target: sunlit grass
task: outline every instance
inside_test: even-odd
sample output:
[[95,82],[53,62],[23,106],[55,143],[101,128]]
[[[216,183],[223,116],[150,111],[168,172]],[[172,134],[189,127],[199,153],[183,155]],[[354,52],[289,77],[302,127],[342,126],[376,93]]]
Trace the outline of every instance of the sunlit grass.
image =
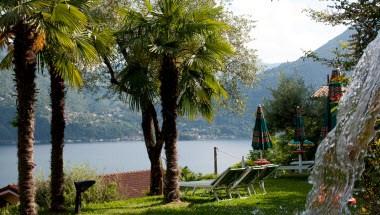
[[[261,191],[251,197],[239,199],[235,198],[232,200],[215,201],[211,195],[197,195],[193,196],[189,195],[183,197],[181,203],[163,204],[163,197],[148,197],[125,200],[99,204],[88,204],[83,206],[81,214],[93,215],[104,214],[136,214],[163,215],[172,214],[176,215],[199,214],[225,215],[254,214],[279,214],[283,215],[288,214],[294,214],[303,210],[305,204],[306,196],[311,186],[307,182],[307,176],[289,176],[275,179],[271,178],[266,180],[266,184],[267,194],[263,194]],[[50,214],[42,211],[40,214]],[[257,187],[256,191],[260,191]]]

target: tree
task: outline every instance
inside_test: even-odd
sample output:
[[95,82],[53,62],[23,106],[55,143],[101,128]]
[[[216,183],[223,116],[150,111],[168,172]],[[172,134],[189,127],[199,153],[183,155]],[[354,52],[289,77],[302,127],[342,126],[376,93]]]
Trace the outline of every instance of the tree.
[[[134,35],[129,34],[128,29],[122,29],[113,37],[112,30],[108,29],[103,26],[96,36],[95,44],[102,59],[107,68],[111,84],[123,101],[126,101],[132,109],[141,111],[142,123],[141,125],[146,146],[151,165],[151,178],[150,195],[157,195],[162,194],[162,176],[163,176],[160,159],[163,143],[159,121],[157,117],[156,105],[159,100],[158,93],[159,90],[158,69],[159,62],[153,60],[149,47],[151,43],[150,38],[146,37],[139,38],[139,42],[134,43]],[[222,76],[221,81],[230,95],[233,95],[234,99],[239,97],[239,92],[237,88],[238,82],[242,82],[246,85],[251,85],[254,79],[256,71],[256,57],[253,50],[249,49],[245,46],[250,37],[248,33],[252,27],[252,23],[247,19],[242,17],[234,16],[229,11],[223,14],[223,20],[233,24],[228,31],[228,38],[234,46],[238,48],[237,54],[226,59],[227,65],[222,71]],[[184,76],[181,78],[180,85],[186,87],[181,92],[181,98],[179,102],[179,114],[187,117],[191,119],[201,115],[210,121],[213,114],[211,97],[215,96],[212,90],[209,90],[206,84],[199,79],[198,83],[192,81],[194,77],[201,78],[198,74],[193,74],[197,76]],[[122,17],[118,16],[109,16],[109,14],[115,14],[108,10],[103,16],[103,10],[96,10],[96,17],[108,17],[103,21],[113,23],[112,29],[117,29],[120,24],[119,20],[123,20],[124,26],[134,25],[133,23],[140,19],[140,14],[134,12],[139,11],[149,12],[144,6],[138,4],[133,7],[122,5],[115,6],[123,9]],[[223,91],[223,89],[217,89],[215,91]],[[120,64],[125,67],[120,69]],[[209,95],[206,100],[204,95]],[[213,85],[217,87],[222,87],[219,85]]]
[[[342,24],[350,26],[355,32],[351,37],[349,44],[350,51],[348,56],[346,58],[346,62],[350,62],[352,66],[350,69],[357,64],[368,44],[375,39],[380,29],[380,5],[378,0],[359,0],[355,1],[341,0],[330,0],[331,4],[327,7],[334,9],[328,12],[324,11],[309,10],[310,14],[315,20],[333,25]],[[368,152],[374,156],[369,156],[365,159],[366,165],[365,170],[361,177],[362,180],[365,187],[365,208],[369,209],[369,213],[377,214],[380,210],[378,202],[379,193],[378,184],[379,184],[378,179],[379,172],[375,170],[378,170],[379,159],[374,159],[379,154],[380,146],[374,139],[369,146]]]
[[[180,81],[182,77],[187,77],[198,76],[208,85],[208,89],[211,93],[215,85],[220,86],[214,75],[218,68],[222,68],[223,62],[226,56],[233,52],[229,44],[221,35],[227,30],[227,25],[218,18],[222,11],[222,7],[217,7],[210,1],[162,0],[152,4],[146,1],[145,10],[135,13],[136,19],[123,29],[123,33],[129,36],[130,41],[138,42],[140,38],[147,38],[150,42],[148,47],[152,57],[158,62],[158,75],[160,86],[160,97],[162,108],[162,115],[163,119],[162,130],[162,137],[165,143],[165,148],[167,163],[165,179],[164,194],[166,202],[179,201],[179,192],[178,188],[179,170],[177,160],[177,135],[176,120],[180,109],[179,103],[184,101],[182,96],[186,91],[187,85],[181,89]],[[210,110],[205,101],[204,111]],[[207,95],[202,98],[207,101],[209,98]],[[191,104],[188,102],[190,108],[185,110],[191,110]]]
[[269,128],[273,133],[282,132],[286,132],[288,136],[292,136],[292,132],[294,129],[294,118],[296,114],[296,107],[299,106],[303,109],[303,113],[306,131],[309,140],[316,142],[319,140],[323,117],[324,109],[323,101],[313,100],[309,97],[312,95],[312,90],[306,86],[301,77],[296,76],[288,77],[281,74],[277,88],[271,89],[271,97],[265,101],[264,109]]
[[130,53],[126,59],[126,67],[116,76],[111,64],[109,62],[109,70],[111,74],[111,82],[123,101],[126,101],[133,110],[140,110],[142,120],[141,125],[149,159],[151,164],[150,189],[150,195],[162,195],[163,178],[163,174],[160,157],[163,145],[163,141],[161,133],[161,129],[159,123],[156,110],[154,104],[157,97],[157,78],[152,77],[146,65],[150,65],[149,61],[145,61],[141,58],[133,58]]
[[35,201],[35,195],[33,177],[33,169],[35,165],[33,159],[34,130],[35,112],[36,88],[34,80],[37,63],[40,59],[42,51],[46,46],[47,42],[55,41],[59,47],[68,47],[70,43],[65,36],[64,31],[67,28],[76,28],[80,25],[82,21],[79,10],[65,1],[2,1],[0,4],[1,17],[0,18],[0,45],[8,47],[8,53],[4,60],[8,61],[13,58],[17,95],[17,111],[18,141],[18,162],[20,198],[20,214],[36,214]]
[[[112,93],[116,92],[121,100],[126,102],[130,108],[136,111],[141,111],[142,122],[141,125],[149,159],[151,164],[150,185],[150,195],[162,195],[163,173],[160,157],[163,145],[163,141],[161,137],[161,130],[154,105],[156,101],[158,85],[153,80],[158,80],[148,72],[148,65],[152,65],[151,61],[146,54],[146,50],[141,50],[141,45],[133,44],[129,44],[128,40],[115,33],[118,29],[120,24],[130,19],[128,11],[130,7],[129,2],[119,1],[117,2],[104,2],[96,7],[91,8],[89,12],[91,19],[91,29],[93,36],[93,44],[97,51],[98,56],[103,62],[106,68],[111,85]],[[116,11],[121,11],[121,16]],[[99,76],[94,78],[99,81]]]
[[351,66],[355,65],[363,53],[364,50],[371,41],[376,37],[378,32],[380,29],[380,6],[378,0],[359,0],[355,1],[343,0],[328,0],[331,4],[327,7],[331,10],[326,10],[320,11],[311,9],[308,11],[312,18],[317,21],[322,22],[333,25],[337,25],[341,24],[349,26],[352,29],[356,32],[351,36],[351,40],[349,41],[351,58]]
[[[50,92],[52,116],[51,117],[51,142],[52,146],[51,157],[51,184],[50,188],[51,194],[51,210],[57,212],[64,209],[64,181],[63,158],[64,137],[65,125],[65,81],[69,83],[71,86],[78,87],[83,84],[80,70],[77,65],[80,63],[88,63],[96,59],[96,51],[91,44],[91,38],[87,36],[83,36],[87,21],[86,15],[81,12],[77,11],[77,14],[71,13],[64,15],[71,16],[71,24],[62,31],[65,35],[67,41],[70,45],[66,47],[60,47],[53,38],[47,37],[46,46],[42,52],[42,59],[48,67],[50,78],[50,84],[51,94]],[[47,32],[47,36],[55,34]],[[51,27],[46,30],[55,29]],[[79,27],[76,22],[80,22]],[[59,28],[59,25],[54,27]]]
[[[255,22],[245,16],[239,16],[235,15],[230,11],[225,11],[223,14],[223,20],[229,24],[230,28],[227,32],[228,37],[226,37],[235,49],[234,55],[228,57],[225,62],[226,66],[223,68],[220,81],[228,93],[229,97],[223,103],[223,108],[238,113],[244,112],[246,105],[246,99],[244,96],[242,89],[253,87],[256,80],[256,75],[259,69],[257,61],[256,50],[252,49],[247,46],[253,39],[251,35],[255,26]],[[222,1],[222,5],[228,5],[230,1],[228,0]]]

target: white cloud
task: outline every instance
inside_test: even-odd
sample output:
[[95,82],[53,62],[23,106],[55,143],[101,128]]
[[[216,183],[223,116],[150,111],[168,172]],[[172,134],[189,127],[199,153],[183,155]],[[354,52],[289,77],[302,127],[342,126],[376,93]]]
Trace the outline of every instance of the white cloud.
[[315,0],[234,0],[231,7],[235,14],[242,14],[251,16],[253,20],[256,20],[256,28],[251,32],[254,39],[250,46],[258,50],[259,58],[266,63],[275,63],[295,60],[303,55],[302,50],[313,50],[321,46],[329,40],[343,32],[347,28],[344,26],[337,26],[333,27],[311,20],[303,10],[308,8],[319,9],[325,9],[326,2]]

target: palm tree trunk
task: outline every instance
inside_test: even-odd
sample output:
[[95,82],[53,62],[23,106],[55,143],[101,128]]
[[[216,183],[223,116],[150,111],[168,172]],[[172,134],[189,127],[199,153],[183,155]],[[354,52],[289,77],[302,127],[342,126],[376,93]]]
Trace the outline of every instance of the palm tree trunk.
[[37,214],[35,203],[35,188],[33,178],[33,170],[35,166],[34,159],[34,151],[33,147],[34,143],[35,115],[36,87],[35,82],[36,60],[36,54],[33,50],[33,45],[36,35],[35,28],[21,22],[15,26],[14,54],[15,76],[17,95],[17,110],[18,116],[17,120],[18,132],[18,183],[20,195],[20,204],[19,211],[21,215],[33,215]]
[[[163,145],[163,141],[157,118],[156,110],[153,104],[149,101],[141,102],[142,120],[141,126],[143,131],[144,139],[151,164],[150,185],[150,195],[161,195],[163,187],[163,174],[162,165],[160,159],[161,154]],[[130,94],[127,88],[122,87],[123,86],[117,79],[115,73],[113,69],[110,60],[103,54],[102,58],[108,69],[111,78],[110,80],[111,84],[116,85],[122,88],[125,93]],[[126,51],[119,44],[120,49],[127,62],[128,59]],[[145,102],[149,104],[143,103]]]
[[180,201],[180,195],[178,182],[179,180],[179,174],[177,146],[177,129],[176,125],[177,111],[177,101],[179,94],[178,85],[179,77],[179,73],[176,67],[174,59],[168,56],[164,56],[161,70],[159,76],[161,84],[160,87],[160,93],[162,105],[162,112],[163,120],[162,133],[165,144],[166,162],[166,170],[164,186],[164,197],[166,202],[176,202]]
[[51,91],[50,95],[51,99],[52,116],[51,121],[51,142],[52,146],[51,157],[51,181],[50,185],[51,189],[51,210],[57,212],[64,210],[64,183],[63,160],[64,134],[65,126],[64,112],[65,106],[65,88],[64,81],[57,73],[54,66],[51,64],[48,66],[50,67]]
[[159,130],[158,126],[158,122],[156,112],[154,107],[151,103],[142,107],[142,128],[145,142],[149,158],[151,163],[150,182],[150,190],[149,195],[162,195],[163,181],[163,174],[162,167],[160,159],[163,143],[161,136],[161,132]]

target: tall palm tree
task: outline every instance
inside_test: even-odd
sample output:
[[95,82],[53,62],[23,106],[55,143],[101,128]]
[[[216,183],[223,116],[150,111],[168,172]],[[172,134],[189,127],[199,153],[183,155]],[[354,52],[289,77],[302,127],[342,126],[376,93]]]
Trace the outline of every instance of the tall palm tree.
[[[93,62],[97,58],[96,51],[91,43],[91,38],[86,33],[86,16],[81,12],[76,15],[80,15],[81,21],[81,25],[71,25],[65,28],[66,39],[68,43],[72,43],[68,46],[59,46],[54,39],[47,38],[47,44],[42,53],[42,58],[45,62],[49,71],[51,84],[50,87],[51,108],[52,112],[51,119],[51,142],[52,146],[51,157],[51,181],[50,186],[51,190],[51,202],[50,209],[56,212],[64,210],[64,182],[63,159],[64,136],[65,124],[65,81],[75,87],[83,86],[82,77],[78,65],[83,63],[87,64]],[[74,5],[83,7],[87,3],[82,1],[83,5]],[[60,23],[50,23],[53,25]],[[73,17],[74,19],[79,17]]]
[[145,61],[141,58],[137,58],[133,59],[131,55],[126,63],[126,67],[118,74],[118,86],[116,87],[120,93],[125,95],[125,100],[128,101],[130,107],[134,110],[141,110],[141,125],[149,159],[151,164],[150,191],[150,195],[161,195],[163,186],[163,174],[161,162],[161,153],[163,146],[163,141],[155,107],[154,107],[157,97],[157,88],[158,90],[157,79],[149,71],[149,61]]
[[[82,86],[82,80],[81,73],[76,64],[83,62],[83,60],[87,60],[96,59],[96,52],[89,42],[78,46],[77,38],[73,38],[76,45],[70,50],[59,49],[59,48],[52,46],[52,49],[48,49],[44,50],[45,58],[46,59],[50,76],[50,88],[51,108],[52,112],[51,119],[51,142],[52,146],[51,157],[51,182],[50,186],[51,190],[51,210],[56,212],[64,210],[64,183],[63,160],[64,135],[65,125],[65,119],[64,115],[65,111],[65,81],[69,83],[72,86],[77,87]],[[81,49],[83,45],[88,47],[84,48],[85,55],[81,54],[80,53],[81,59],[77,59],[73,53],[77,52],[77,49]]]
[[[186,102],[182,98],[185,91],[181,90],[180,81],[186,74],[196,70],[200,74],[199,77],[208,77],[204,74],[215,74],[223,65],[223,61],[225,57],[233,52],[231,47],[227,41],[223,38],[223,32],[227,30],[228,25],[219,20],[222,11],[222,7],[216,7],[212,1],[165,0],[159,0],[152,4],[145,0],[145,8],[141,11],[134,13],[134,19],[121,31],[128,36],[128,42],[138,42],[142,40],[149,40],[149,50],[153,57],[158,63],[158,78],[160,82],[160,96],[163,122],[162,127],[162,137],[165,143],[166,163],[166,170],[164,188],[164,195],[167,202],[179,201],[179,191],[178,187],[179,173],[177,158],[177,129],[176,122],[180,102]],[[214,77],[214,82],[209,78],[204,80],[212,87],[212,83],[218,83]],[[204,106],[206,111],[208,106]]]
[[[126,101],[131,109],[136,111],[141,110],[141,126],[148,155],[151,164],[150,185],[150,195],[162,195],[163,179],[163,174],[161,162],[161,153],[163,146],[163,141],[161,135],[161,131],[154,104],[156,101],[158,88],[157,79],[149,70],[152,64],[149,59],[140,55],[144,53],[142,50],[136,50],[130,46],[127,54],[125,45],[121,48],[124,53],[125,67],[120,71],[115,71],[109,58],[109,56],[103,55],[103,60],[107,67],[110,75],[110,80],[114,89],[120,96],[121,100]],[[139,57],[131,53],[140,53]]]
[[64,181],[63,158],[64,137],[65,121],[64,115],[65,105],[65,87],[64,80],[54,71],[54,67],[50,67],[49,71],[50,75],[50,85],[51,111],[51,132],[50,130],[51,138],[51,143],[52,147],[51,152],[51,170],[50,193],[51,197],[50,208],[53,211],[64,211]]
[[20,192],[20,214],[36,214],[35,199],[35,189],[33,181],[33,170],[35,166],[33,156],[35,112],[35,106],[36,94],[35,77],[36,67],[40,59],[39,55],[46,45],[48,41],[53,41],[60,47],[70,47],[71,43],[68,41],[64,31],[67,27],[71,28],[80,28],[85,22],[81,13],[76,7],[70,5],[68,1],[57,0],[53,1],[44,0],[26,1],[16,1],[6,0],[0,2],[0,43],[8,48],[8,55],[13,57],[17,95],[17,112],[18,116],[17,120],[18,132],[18,169],[19,175],[18,184]]
[[[121,35],[113,33],[118,30],[118,25],[123,24],[124,18],[130,20],[129,14],[121,13],[124,16],[118,16],[115,10],[128,8],[129,2],[120,1],[104,10],[98,7],[91,8],[90,13],[93,17],[92,21],[93,43],[97,51],[99,56],[105,64],[110,75],[110,81],[113,88],[120,96],[121,100],[129,104],[129,107],[136,111],[141,111],[141,116],[142,120],[141,125],[148,155],[151,164],[150,185],[149,195],[162,195],[163,175],[161,161],[161,153],[163,146],[160,127],[154,103],[156,102],[158,85],[155,77],[149,70],[153,65],[150,58],[142,48],[141,44],[129,44],[127,40]],[[123,69],[117,69],[114,65],[116,61],[119,66],[121,62],[125,63]]]

